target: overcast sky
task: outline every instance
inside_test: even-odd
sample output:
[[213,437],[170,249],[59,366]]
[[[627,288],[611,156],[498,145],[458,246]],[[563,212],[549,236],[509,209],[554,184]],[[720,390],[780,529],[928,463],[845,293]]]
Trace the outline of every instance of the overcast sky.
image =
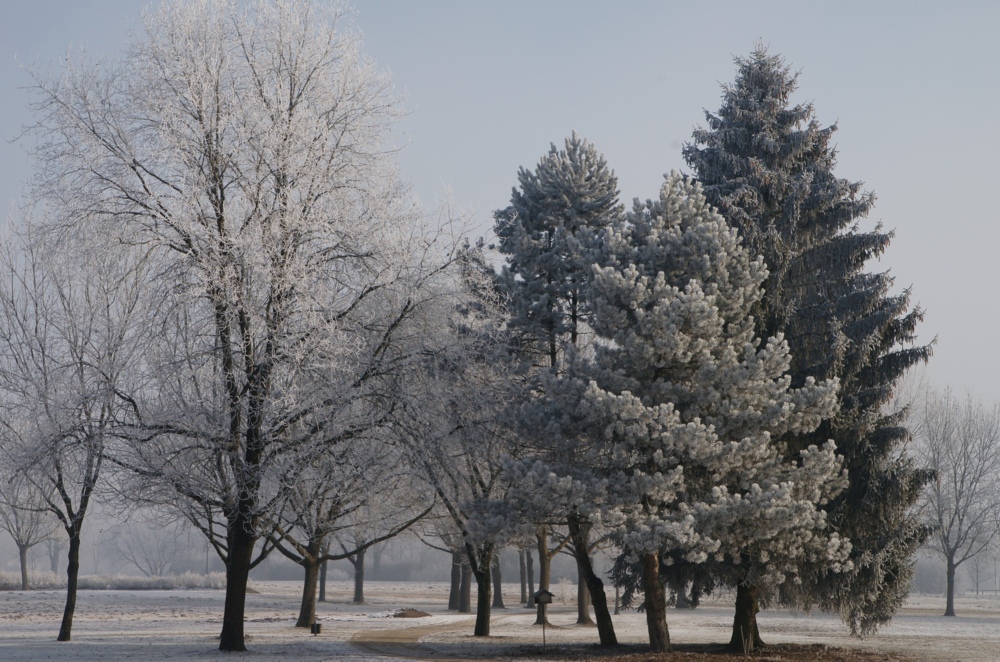
[[[363,32],[366,52],[391,74],[410,114],[400,123],[401,168],[428,209],[447,192],[473,214],[481,233],[488,233],[491,210],[507,205],[519,166],[533,167],[552,141],[560,145],[573,129],[594,143],[617,172],[623,199],[656,197],[664,172],[685,167],[679,151],[707,110],[719,108],[720,86],[735,76],[734,56],[747,55],[759,40],[801,72],[796,101],[813,101],[821,124],[838,123],[838,176],[863,181],[879,198],[869,223],[880,222],[897,233],[889,252],[871,269],[890,270],[928,314],[919,332],[923,342],[938,336],[929,372],[934,383],[990,401],[1000,400],[1000,301],[1000,225],[996,206],[1000,181],[1000,2],[796,2],[603,2],[563,1],[357,0],[354,26]],[[140,27],[144,1],[109,0],[94,3],[36,0],[0,4],[0,133],[9,140],[32,118],[26,108],[30,79],[17,64],[54,68],[71,45],[113,58]],[[5,208],[14,203],[30,173],[23,142],[0,144],[0,198]]]

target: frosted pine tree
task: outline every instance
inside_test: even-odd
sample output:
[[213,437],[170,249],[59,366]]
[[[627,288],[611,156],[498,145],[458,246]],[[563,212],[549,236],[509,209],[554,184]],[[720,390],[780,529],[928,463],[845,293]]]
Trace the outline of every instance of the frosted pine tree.
[[[562,370],[567,348],[579,347],[586,329],[584,292],[592,261],[590,247],[597,232],[621,216],[623,209],[618,200],[617,178],[597,149],[574,132],[560,151],[554,144],[533,171],[521,168],[518,174],[520,187],[512,190],[511,206],[495,213],[499,249],[507,261],[499,280],[499,287],[507,295],[510,309],[510,327],[520,351],[537,370],[557,373]],[[568,525],[578,566],[584,575],[594,608],[602,645],[617,644],[601,581],[594,571],[587,553],[591,522],[578,510],[556,514]],[[548,577],[548,524],[541,523],[538,532],[541,577]],[[538,620],[545,620],[545,607],[539,605]]]
[[912,572],[911,557],[929,535],[911,511],[928,476],[899,451],[910,435],[903,424],[903,414],[882,413],[899,379],[909,367],[930,357],[930,346],[915,346],[915,330],[923,312],[910,308],[908,291],[892,294],[893,279],[886,273],[866,273],[864,265],[884,252],[893,235],[877,227],[865,233],[856,226],[874,204],[874,194],[862,190],[862,183],[839,178],[833,173],[837,153],[830,143],[837,125],[821,127],[810,104],[791,104],[798,80],[781,59],[760,46],[746,59],[738,58],[736,82],[724,87],[722,107],[716,114],[706,113],[707,128],[697,129],[683,153],[708,198],[740,233],[751,253],[763,258],[770,272],[762,300],[754,309],[758,334],[764,337],[783,332],[793,355],[791,374],[795,386],[810,378],[840,378],[839,413],[810,434],[785,437],[790,452],[824,439],[833,438],[848,470],[849,486],[829,507],[831,523],[853,543],[853,571],[836,575],[817,568],[814,580],[784,592],[783,597],[807,604],[818,599],[824,607],[839,611],[854,633],[867,634],[890,619],[906,597]]
[[553,457],[572,448],[572,462],[550,463],[551,482],[569,492],[586,481],[578,467],[590,466],[602,492],[604,525],[614,527],[628,557],[640,563],[650,644],[655,651],[669,649],[664,587],[660,576],[662,557],[680,553],[689,564],[726,559],[741,566],[748,581],[779,583],[788,579],[797,559],[810,557],[839,570],[850,546],[829,530],[821,506],[842,488],[843,478],[832,444],[805,448],[795,461],[787,461],[772,437],[813,430],[835,407],[836,381],[809,381],[800,388],[790,387],[788,346],[779,336],[760,343],[749,311],[760,302],[766,269],[741,247],[738,235],[707,203],[698,186],[673,173],[664,184],[659,201],[638,205],[626,222],[615,224],[602,235],[589,293],[590,323],[598,339],[592,357],[575,356],[563,374],[544,374],[534,404],[525,408],[525,421],[551,440]]
[[521,168],[518,174],[520,186],[513,189],[510,206],[495,213],[495,230],[499,240],[498,250],[507,258],[501,285],[511,300],[511,327],[521,334],[523,349],[534,354],[536,365],[558,369],[565,346],[578,344],[584,312],[581,289],[588,276],[591,260],[587,251],[588,239],[623,213],[623,209],[618,200],[617,178],[597,149],[574,132],[565,142],[565,150],[558,150],[554,144],[533,171]]

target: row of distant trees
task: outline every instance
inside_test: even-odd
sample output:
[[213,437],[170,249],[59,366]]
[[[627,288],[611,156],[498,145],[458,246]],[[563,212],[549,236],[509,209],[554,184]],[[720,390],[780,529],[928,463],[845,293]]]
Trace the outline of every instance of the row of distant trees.
[[360,53],[358,37],[335,27],[340,14],[305,2],[163,4],[121,62],[71,61],[59,78],[36,77],[33,205],[0,254],[0,393],[4,462],[25,479],[68,536],[68,592],[59,640],[70,640],[82,531],[92,499],[100,497],[182,518],[202,534],[226,566],[227,589],[220,648],[243,651],[246,585],[250,570],[275,550],[303,566],[305,578],[299,626],[315,621],[316,586],[325,561],[363,558],[366,549],[415,526],[465,564],[478,586],[475,635],[489,635],[493,567],[501,547],[534,548],[541,588],[548,588],[552,555],[571,549],[593,606],[602,645],[617,643],[604,583],[592,564],[595,544],[612,545],[616,561],[611,579],[627,604],[644,606],[652,649],[668,650],[667,594],[736,589],[731,647],[742,652],[761,644],[755,614],[773,602],[836,610],[855,633],[868,633],[889,620],[907,595],[914,553],[932,533],[913,508],[931,475],[906,454],[906,412],[887,409],[899,378],[930,354],[914,337],[921,314],[886,273],[867,270],[892,234],[859,226],[875,200],[860,184],[835,176],[834,126],[821,127],[810,104],[792,104],[797,75],[762,47],[737,62],[737,78],[683,151],[692,175],[669,174],[656,197],[624,210],[612,170],[595,147],[575,134],[519,175],[509,207],[495,214],[495,243],[469,243],[447,212],[428,221],[396,176],[389,130],[399,111],[388,82]]

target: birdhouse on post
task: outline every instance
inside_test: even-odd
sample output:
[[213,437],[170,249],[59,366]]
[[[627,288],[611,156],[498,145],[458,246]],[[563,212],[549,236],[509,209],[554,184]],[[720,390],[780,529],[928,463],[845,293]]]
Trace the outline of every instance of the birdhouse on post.
[[[551,604],[554,594],[543,588],[542,588],[533,595],[536,604],[541,605]],[[542,621],[543,639],[543,651],[546,647],[545,627],[546,623],[544,617]]]
[[534,600],[536,604],[551,604],[554,596],[554,594],[543,588],[534,594]]

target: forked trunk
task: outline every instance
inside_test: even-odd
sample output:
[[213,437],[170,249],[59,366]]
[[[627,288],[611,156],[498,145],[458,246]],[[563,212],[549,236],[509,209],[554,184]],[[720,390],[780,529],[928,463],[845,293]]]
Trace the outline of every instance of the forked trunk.
[[[548,552],[548,541],[547,528],[543,528],[537,533],[536,540],[539,558],[539,590],[549,590],[550,584],[550,579],[551,559]],[[542,603],[536,605],[537,611],[535,625],[548,624],[547,617],[547,605]]]
[[354,591],[353,604],[364,604],[365,555],[365,550],[359,550],[355,556],[354,565]]
[[643,576],[643,587],[645,599],[645,609],[648,633],[651,650],[655,652],[666,652],[670,650],[670,644],[668,628],[666,618],[666,590],[660,579],[659,566],[659,555],[654,553],[645,553],[642,558]]
[[955,617],[954,602],[955,578],[956,566],[953,561],[953,557],[946,558],[946,608],[944,616],[949,617]]
[[474,573],[477,581],[477,607],[474,636],[489,636],[492,598],[491,592],[492,584],[492,552],[486,552],[480,557],[479,570]]
[[222,630],[220,638],[220,650],[241,652],[246,650],[244,632],[246,591],[253,551],[256,539],[242,519],[238,519],[230,525],[228,536],[229,547],[226,562],[226,595]]
[[80,561],[79,556],[81,540],[79,530],[75,530],[70,535],[68,549],[67,584],[67,592],[65,608],[57,641],[70,641],[76,602]]
[[472,613],[471,602],[471,594],[472,572],[468,563],[461,564],[461,581],[460,590],[459,613]]
[[452,552],[451,576],[448,607],[448,611],[457,611],[460,609],[461,595],[462,571],[462,556],[460,552]]
[[304,583],[299,615],[294,627],[309,628],[316,620],[316,597],[317,587],[320,571],[320,564],[313,553],[310,545],[301,564],[304,569]]
[[21,574],[21,590],[26,591],[30,589],[29,583],[27,558],[28,546],[18,544],[18,551]]
[[747,654],[764,645],[760,637],[757,625],[756,616],[759,611],[758,596],[758,587],[754,585],[746,585],[741,583],[737,587],[736,608],[731,639],[729,649],[735,652]]
[[319,591],[318,602],[326,602],[326,591],[327,569],[328,560],[324,560],[320,566],[319,579]]

